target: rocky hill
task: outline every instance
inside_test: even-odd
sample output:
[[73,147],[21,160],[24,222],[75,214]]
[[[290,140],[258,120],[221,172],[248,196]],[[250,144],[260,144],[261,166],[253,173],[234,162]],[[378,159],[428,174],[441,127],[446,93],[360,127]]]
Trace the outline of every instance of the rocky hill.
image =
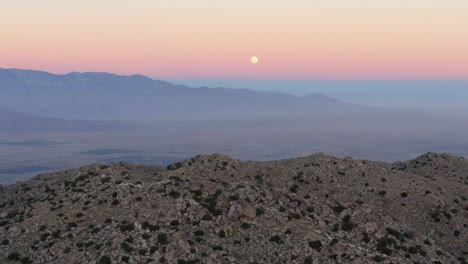
[[0,192],[0,263],[7,263],[282,263],[467,263],[468,255],[468,161],[454,156],[428,153],[412,161],[390,164],[345,158],[341,159],[321,154],[288,160],[268,162],[249,162],[236,160],[223,155],[199,156],[164,168],[117,163],[107,165],[97,164],[61,172],[40,175],[30,181],[3,187]]

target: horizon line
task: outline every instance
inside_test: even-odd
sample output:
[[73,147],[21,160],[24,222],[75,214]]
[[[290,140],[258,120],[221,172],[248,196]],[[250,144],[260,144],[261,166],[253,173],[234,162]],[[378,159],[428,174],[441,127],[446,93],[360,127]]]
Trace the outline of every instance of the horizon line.
[[343,78],[339,77],[333,78],[269,78],[260,77],[258,78],[244,77],[207,77],[202,76],[196,77],[189,76],[173,77],[153,76],[148,74],[136,73],[117,73],[109,71],[81,71],[77,70],[61,72],[44,70],[22,68],[10,67],[12,68],[4,67],[0,67],[0,69],[7,70],[12,70],[33,71],[46,73],[56,75],[62,75],[62,76],[74,73],[86,74],[87,73],[94,73],[109,74],[126,77],[137,76],[143,76],[153,80],[170,81],[250,81],[255,82],[272,81],[287,82],[291,81],[304,82],[326,82],[330,81],[335,82],[372,82],[376,81],[387,82],[409,82],[432,81],[436,82],[439,81],[443,82],[445,81],[468,82],[468,77],[464,78],[363,78]]

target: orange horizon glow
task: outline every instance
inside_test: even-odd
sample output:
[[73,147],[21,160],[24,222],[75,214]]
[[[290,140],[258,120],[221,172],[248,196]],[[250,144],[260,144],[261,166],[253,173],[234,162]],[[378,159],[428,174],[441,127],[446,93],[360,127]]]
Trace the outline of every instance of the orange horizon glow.
[[[103,71],[121,74],[142,74],[163,79],[188,78],[293,79],[468,79],[468,1],[388,0],[377,1],[365,0],[321,0],[313,1],[293,0],[289,1],[279,0],[275,2],[262,0],[224,2],[208,0],[193,1],[177,0],[92,1],[26,0],[21,1],[5,0],[0,3],[0,67],[42,70],[57,73],[67,73],[73,71]],[[254,54],[261,61],[255,65],[249,61]]]

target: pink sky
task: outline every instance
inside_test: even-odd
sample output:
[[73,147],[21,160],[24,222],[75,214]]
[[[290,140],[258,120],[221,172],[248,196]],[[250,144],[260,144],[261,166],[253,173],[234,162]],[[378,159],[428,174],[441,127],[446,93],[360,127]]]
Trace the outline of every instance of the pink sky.
[[[261,0],[241,1],[136,0],[132,1],[50,0],[25,0],[21,1],[5,0],[0,3],[0,67],[33,69],[61,73],[73,71],[104,71],[125,74],[137,73],[159,78],[224,78],[255,79],[468,79],[468,1],[462,0],[439,1],[423,0],[326,0],[307,1],[301,0],[286,0],[271,1]],[[257,64],[250,64],[250,57],[256,55],[261,61]]]

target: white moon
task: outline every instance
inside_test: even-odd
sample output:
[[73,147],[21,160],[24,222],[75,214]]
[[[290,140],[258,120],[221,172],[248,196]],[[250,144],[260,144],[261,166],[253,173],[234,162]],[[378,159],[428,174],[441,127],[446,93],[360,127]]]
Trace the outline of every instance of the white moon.
[[258,63],[259,59],[255,56],[254,55],[251,59],[251,63],[255,64]]

